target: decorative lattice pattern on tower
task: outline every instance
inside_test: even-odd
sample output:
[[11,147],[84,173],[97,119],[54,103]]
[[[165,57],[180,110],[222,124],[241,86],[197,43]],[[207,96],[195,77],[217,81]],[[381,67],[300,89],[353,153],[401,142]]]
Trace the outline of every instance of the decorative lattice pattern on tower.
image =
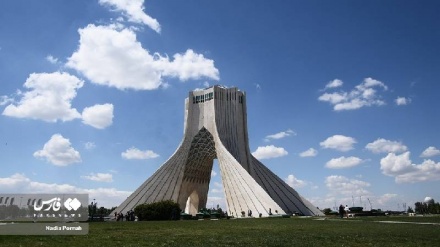
[[212,162],[216,157],[215,145],[213,137],[206,128],[203,127],[196,136],[194,136],[190,149],[186,165],[185,164],[184,178],[186,181],[200,183],[209,183],[212,169]]

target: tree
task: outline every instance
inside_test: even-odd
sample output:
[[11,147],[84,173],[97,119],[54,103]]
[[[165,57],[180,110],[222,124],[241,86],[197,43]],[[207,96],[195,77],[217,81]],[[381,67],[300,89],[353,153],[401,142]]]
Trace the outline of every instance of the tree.
[[97,209],[97,203],[91,202],[91,203],[88,208],[89,210],[89,215],[92,219],[92,221],[95,215],[96,215]]
[[416,202],[415,205],[415,212],[419,214],[424,214],[426,212],[425,205],[423,202]]
[[14,219],[18,217],[19,215],[20,210],[18,206],[16,205],[1,205],[0,208],[0,218],[1,220],[8,219]]
[[419,214],[440,214],[440,204],[432,199],[426,202],[416,202],[415,205],[415,212]]
[[329,208],[325,208],[321,211],[326,215],[327,215],[331,213],[333,211]]
[[134,212],[140,221],[145,220],[177,220],[180,218],[180,214],[181,210],[179,204],[178,204],[171,200],[163,201],[147,204],[141,204],[135,207]]

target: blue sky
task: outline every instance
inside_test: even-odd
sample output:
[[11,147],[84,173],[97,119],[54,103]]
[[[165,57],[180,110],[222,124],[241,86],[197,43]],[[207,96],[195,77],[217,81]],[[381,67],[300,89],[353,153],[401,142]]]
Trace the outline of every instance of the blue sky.
[[[440,201],[440,116],[439,111],[440,45],[440,3],[436,1],[258,1],[95,0],[60,1],[56,0],[31,1],[1,1],[0,8],[0,193],[86,192],[102,206],[116,206],[153,173],[175,150],[183,137],[184,101],[189,91],[217,84],[239,88],[247,94],[249,139],[251,151],[268,167],[317,206],[323,208],[343,204],[370,207],[369,200],[374,208],[402,210],[405,203],[410,206],[428,196]],[[216,164],[212,176],[208,205],[224,204],[220,173]]]

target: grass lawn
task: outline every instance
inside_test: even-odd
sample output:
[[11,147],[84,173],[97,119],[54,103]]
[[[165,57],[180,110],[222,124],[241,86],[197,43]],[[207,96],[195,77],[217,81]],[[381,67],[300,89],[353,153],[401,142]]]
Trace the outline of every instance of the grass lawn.
[[[112,246],[265,246],[438,246],[440,242],[440,217],[370,217],[349,219],[327,218],[306,218],[295,217],[291,218],[271,218],[253,219],[186,221],[149,222],[98,222],[90,223],[89,235],[77,236],[0,236],[0,246]],[[434,225],[406,223],[407,224],[386,224],[378,221],[421,222],[437,223]]]

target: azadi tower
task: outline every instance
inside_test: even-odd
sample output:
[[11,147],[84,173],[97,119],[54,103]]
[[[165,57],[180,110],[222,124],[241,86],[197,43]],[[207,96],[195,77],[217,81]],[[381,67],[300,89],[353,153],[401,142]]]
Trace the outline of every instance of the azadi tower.
[[185,101],[185,111],[184,134],[183,140],[173,155],[149,178],[117,208],[116,212],[126,212],[143,203],[150,203],[165,200],[172,200],[178,203],[182,209],[193,215],[206,206],[212,168],[214,159],[218,159],[226,201],[228,215],[239,217],[242,211],[247,212],[251,209],[254,216],[268,216],[276,211],[280,214],[286,214],[298,213],[311,216],[322,214],[317,208],[299,194],[252,155],[249,149],[247,123],[246,94],[235,88],[227,88],[220,86],[214,86],[205,89],[190,92]]

